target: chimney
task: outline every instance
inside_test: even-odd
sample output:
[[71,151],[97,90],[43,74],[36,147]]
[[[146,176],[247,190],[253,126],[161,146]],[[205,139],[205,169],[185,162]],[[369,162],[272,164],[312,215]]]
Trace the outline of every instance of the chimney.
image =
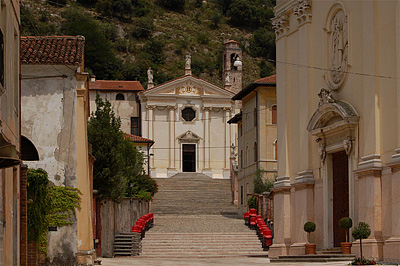
[[96,76],[95,75],[91,75],[90,80],[91,82],[95,82],[96,80]]

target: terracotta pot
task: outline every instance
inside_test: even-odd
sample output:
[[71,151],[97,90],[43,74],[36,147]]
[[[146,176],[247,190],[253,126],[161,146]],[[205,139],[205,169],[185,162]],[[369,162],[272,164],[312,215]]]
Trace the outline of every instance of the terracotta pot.
[[341,242],[341,247],[343,255],[344,254],[351,254],[351,250],[352,244],[351,242]]
[[305,253],[306,255],[311,254],[316,254],[316,244],[306,244],[305,247]]

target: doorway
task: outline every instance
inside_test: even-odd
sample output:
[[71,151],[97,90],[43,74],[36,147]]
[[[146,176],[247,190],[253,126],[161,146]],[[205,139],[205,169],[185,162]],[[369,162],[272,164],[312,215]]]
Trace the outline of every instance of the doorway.
[[345,151],[334,153],[332,155],[332,163],[333,191],[333,229],[334,247],[340,247],[340,243],[346,241],[346,231],[340,228],[339,223],[340,219],[344,217],[349,217],[349,184],[348,161],[348,157]]
[[196,172],[196,148],[195,150],[196,146],[195,144],[182,144],[182,168],[183,172]]

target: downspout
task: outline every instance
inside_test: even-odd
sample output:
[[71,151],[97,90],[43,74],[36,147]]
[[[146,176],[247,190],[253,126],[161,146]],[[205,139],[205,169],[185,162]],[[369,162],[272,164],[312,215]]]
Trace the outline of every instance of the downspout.
[[260,164],[259,166],[260,158],[260,151],[259,146],[260,148],[259,137],[259,131],[260,125],[259,120],[260,122],[259,116],[258,99],[258,91],[257,89],[255,90],[256,94],[256,119],[257,119],[256,123],[257,127],[256,130],[256,134],[257,152],[257,161],[256,163],[257,169],[260,169]]

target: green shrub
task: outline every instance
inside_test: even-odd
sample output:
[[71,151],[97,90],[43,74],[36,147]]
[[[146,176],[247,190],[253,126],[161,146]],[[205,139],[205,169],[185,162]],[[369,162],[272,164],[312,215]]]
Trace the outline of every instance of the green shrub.
[[141,18],[136,18],[132,20],[132,25],[129,30],[129,33],[132,37],[137,39],[142,38],[148,38],[154,30],[154,23],[152,18],[150,17],[139,17]]
[[209,43],[209,39],[207,35],[208,34],[206,34],[202,32],[200,32],[199,34],[198,32],[197,39],[198,43],[199,43],[203,45],[205,45]]
[[184,9],[185,4],[185,0],[158,0],[158,4],[163,7],[170,10],[181,11]]
[[248,205],[249,209],[258,209],[258,200],[256,196],[252,195],[248,197]]
[[61,7],[66,5],[67,4],[67,0],[47,0],[47,4],[48,3],[54,6],[57,6]]
[[348,228],[349,229],[351,228],[353,224],[352,223],[352,219],[348,217],[344,217],[340,219],[339,223],[339,227],[346,230],[346,242],[348,242],[348,236],[349,232]]
[[371,233],[370,227],[367,223],[363,222],[359,222],[358,226],[353,229],[352,234],[353,237],[360,240],[360,250],[361,258],[363,258],[362,247],[362,239],[365,239],[369,237]]
[[316,226],[314,222],[309,221],[305,223],[304,226],[304,231],[308,233],[314,232],[316,230]]

